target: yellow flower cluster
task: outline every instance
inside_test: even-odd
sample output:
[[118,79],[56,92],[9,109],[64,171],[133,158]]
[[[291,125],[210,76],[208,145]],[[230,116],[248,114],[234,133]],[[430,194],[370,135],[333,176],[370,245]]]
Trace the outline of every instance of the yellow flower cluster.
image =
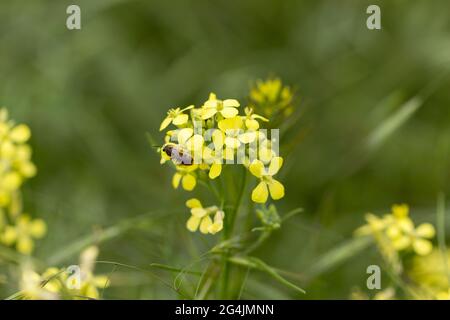
[[22,124],[16,125],[8,119],[8,113],[6,109],[1,109],[0,112],[0,196],[0,208],[5,208],[11,203],[15,193],[18,191],[25,179],[32,177],[36,174],[36,169],[34,165],[31,161],[31,148],[26,144],[31,135],[30,129],[26,125]]
[[[181,185],[186,191],[192,191],[197,184],[198,171],[207,171],[209,179],[215,179],[221,175],[223,163],[239,163],[240,150],[245,150],[240,163],[249,168],[251,173],[261,180],[251,195],[254,202],[263,203],[267,201],[269,191],[272,199],[276,200],[284,197],[284,188],[282,184],[272,178],[282,166],[282,160],[272,148],[272,142],[260,128],[260,120],[267,123],[268,119],[254,113],[253,109],[249,107],[245,108],[244,115],[239,115],[239,101],[232,99],[219,100],[213,92],[208,99],[200,108],[196,108],[192,105],[184,109],[178,108],[169,110],[167,116],[160,125],[160,132],[172,124],[176,126],[176,130],[167,130],[165,138],[165,145],[160,149],[161,155],[161,164],[171,159],[177,170],[172,179],[172,184],[175,189]],[[259,143],[257,151],[248,145]],[[269,169],[264,169],[267,164]]]
[[[98,247],[92,246],[84,250],[80,256],[80,261],[79,270],[74,269],[59,269],[54,267],[48,268],[41,276],[29,267],[23,268],[20,285],[22,294],[25,299],[40,300],[69,299],[100,299],[99,289],[103,289],[109,286],[108,276],[100,275],[94,275],[93,272],[96,259],[98,255]],[[77,270],[80,274],[75,274]]]
[[422,290],[426,298],[433,298],[441,300],[450,300],[450,249],[446,253],[434,248],[429,255],[423,256],[414,256],[411,263],[408,271],[408,275]]
[[[199,200],[194,197],[186,202],[186,206],[191,210],[191,216],[186,224],[188,231],[194,232],[199,229],[201,233],[206,234],[215,234],[223,229],[224,212],[217,207],[218,206],[213,206],[204,208]],[[214,219],[210,219],[212,215],[214,215]]]
[[6,109],[1,109],[0,112],[0,243],[7,245],[15,245],[17,250],[23,254],[30,254],[34,248],[33,238],[40,239],[46,234],[46,226],[43,220],[39,219],[32,220],[28,214],[22,212],[22,205],[20,191],[20,187],[26,179],[33,177],[36,173],[36,168],[31,161],[31,149],[27,142],[31,136],[31,132],[27,125],[21,124],[17,125],[8,118],[8,113]]
[[278,78],[270,78],[264,81],[262,80],[257,81],[250,92],[250,105],[252,105],[256,111],[267,117],[273,118],[278,117],[288,117],[293,113],[294,109],[293,100],[294,95],[291,88],[283,85],[282,81]]
[[405,204],[401,205],[393,205],[391,213],[385,215],[381,218],[373,214],[367,214],[366,217],[367,224],[356,230],[354,234],[361,236],[368,235],[372,235],[378,242],[383,241],[384,245],[388,243],[390,247],[396,251],[411,249],[417,254],[423,256],[429,254],[433,248],[431,240],[435,235],[435,228],[429,223],[423,223],[416,227],[409,216],[409,207]]

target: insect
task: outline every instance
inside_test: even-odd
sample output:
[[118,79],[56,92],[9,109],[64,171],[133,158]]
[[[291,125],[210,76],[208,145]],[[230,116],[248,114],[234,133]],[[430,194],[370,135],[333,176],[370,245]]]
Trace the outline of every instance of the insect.
[[166,153],[172,160],[175,164],[187,165],[188,166],[193,164],[193,159],[189,151],[182,147],[178,145],[174,144],[166,144],[162,147],[162,151]]

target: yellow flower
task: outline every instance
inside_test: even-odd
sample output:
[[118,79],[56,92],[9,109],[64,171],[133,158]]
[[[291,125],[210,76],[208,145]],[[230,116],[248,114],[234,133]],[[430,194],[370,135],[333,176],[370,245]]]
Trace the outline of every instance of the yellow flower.
[[258,80],[251,90],[250,95],[250,102],[252,106],[254,106],[257,111],[267,117],[282,115],[284,117],[290,116],[294,110],[292,103],[294,94],[289,86],[283,86],[283,84],[279,78],[270,78],[264,81]]
[[[186,206],[191,209],[191,217],[187,220],[186,226],[189,231],[194,232],[199,229],[201,233],[206,234],[215,234],[223,229],[224,212],[220,210],[217,206],[213,206],[204,208],[199,200],[195,198],[191,198],[186,202]],[[214,214],[214,220],[212,220],[210,215]]]
[[280,157],[274,157],[270,163],[267,171],[263,163],[259,160],[254,160],[251,164],[249,168],[250,172],[255,176],[260,179],[259,183],[255,188],[252,193],[252,201],[259,203],[264,203],[267,201],[269,192],[272,199],[277,200],[283,198],[285,193],[283,185],[278,181],[272,178],[279,170],[283,163],[283,159]]
[[18,217],[15,226],[6,226],[1,238],[2,242],[7,245],[11,245],[16,244],[17,251],[23,254],[31,254],[34,247],[33,238],[37,239],[41,238],[45,235],[46,231],[46,225],[44,221],[40,219],[31,220],[30,216],[23,214]]
[[183,128],[178,131],[177,136],[177,140],[179,145],[191,151],[198,151],[202,149],[204,143],[204,139],[202,135],[198,134],[194,134],[194,130],[191,128]]
[[34,271],[27,265],[22,271],[21,275],[20,284],[21,293],[22,293],[25,299],[38,300],[55,300],[59,298],[58,294],[48,289],[47,286],[44,286],[46,279]]
[[31,138],[31,132],[28,126],[23,124],[15,125],[12,121],[8,120],[8,114],[5,108],[0,110],[0,207],[4,207],[8,206],[14,197],[14,195],[26,179],[33,177],[36,173],[36,168],[31,161],[31,148],[25,143]]
[[442,291],[436,294],[436,299],[439,300],[450,300],[450,289],[446,290],[448,291]]
[[266,122],[270,121],[266,118],[262,116],[255,114],[253,108],[249,107],[246,107],[244,111],[245,111],[245,124],[248,130],[250,130],[255,131],[259,129],[259,122],[255,119],[259,119]]
[[172,184],[174,189],[177,189],[181,181],[182,186],[184,190],[191,191],[195,188],[196,184],[196,177],[194,173],[194,172],[198,167],[198,165],[193,164],[195,165],[185,166],[177,166],[177,171],[174,175],[172,180]]
[[215,94],[211,93],[208,100],[204,104],[202,108],[202,119],[205,120],[210,118],[219,113],[225,118],[231,118],[237,116],[239,112],[236,108],[240,106],[240,103],[235,99],[218,100]]
[[184,114],[183,112],[190,109],[194,108],[194,104],[189,106],[183,109],[179,108],[171,109],[167,112],[167,116],[162,122],[160,126],[160,131],[164,130],[166,128],[172,123],[177,126],[179,126],[183,125],[187,123],[189,119],[188,115]]

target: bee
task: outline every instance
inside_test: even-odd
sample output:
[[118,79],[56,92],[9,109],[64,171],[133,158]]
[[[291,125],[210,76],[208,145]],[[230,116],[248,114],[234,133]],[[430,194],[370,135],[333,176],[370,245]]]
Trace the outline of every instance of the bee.
[[189,151],[182,147],[178,145],[174,144],[166,144],[162,147],[162,151],[171,158],[174,163],[178,165],[184,165],[189,166],[193,164],[193,159]]

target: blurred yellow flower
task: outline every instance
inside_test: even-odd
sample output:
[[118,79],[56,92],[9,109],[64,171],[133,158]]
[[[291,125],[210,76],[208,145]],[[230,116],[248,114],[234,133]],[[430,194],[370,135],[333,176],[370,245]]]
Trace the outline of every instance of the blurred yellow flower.
[[46,226],[45,222],[41,219],[37,219],[31,220],[30,216],[23,214],[16,218],[17,220],[15,226],[7,225],[1,237],[2,242],[7,245],[11,245],[16,244],[16,248],[18,252],[22,253],[27,255],[32,253],[34,246],[33,238],[38,239],[42,238],[46,232]]
[[251,173],[255,176],[260,179],[259,183],[255,188],[252,193],[252,201],[259,203],[264,203],[267,201],[269,192],[272,199],[276,200],[280,199],[284,197],[284,186],[278,181],[272,178],[277,173],[283,164],[283,159],[280,157],[274,157],[271,161],[267,170],[264,166],[263,162],[259,160],[254,160],[250,165],[249,169]]

